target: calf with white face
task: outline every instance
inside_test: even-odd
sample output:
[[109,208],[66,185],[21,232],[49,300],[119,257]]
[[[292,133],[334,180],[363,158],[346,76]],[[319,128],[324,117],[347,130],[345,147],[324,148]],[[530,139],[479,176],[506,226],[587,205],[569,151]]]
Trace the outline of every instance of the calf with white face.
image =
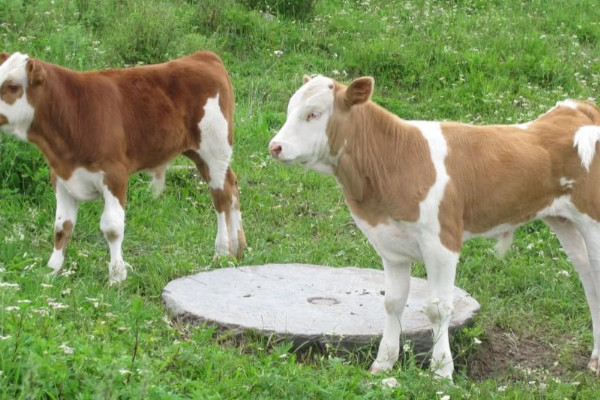
[[600,176],[600,159],[595,157],[596,145],[600,139],[600,109],[592,103],[580,101],[559,102],[554,108],[528,124],[479,126],[447,122],[402,120],[371,101],[374,81],[370,76],[356,79],[348,87],[322,75],[311,79],[305,77],[304,84],[289,100],[286,122],[270,143],[269,150],[274,158],[286,164],[298,164],[321,173],[333,175],[339,183],[356,224],[368,238],[382,259],[385,276],[385,324],[377,356],[371,368],[373,372],[390,369],[398,359],[402,315],[408,295],[412,262],[424,261],[430,291],[425,311],[433,327],[432,371],[441,376],[451,378],[453,371],[453,361],[449,345],[448,328],[453,309],[453,291],[456,268],[463,239],[479,236],[498,239],[497,251],[508,250],[515,228],[531,220],[539,217],[553,229],[580,275],[592,316],[594,345],[588,367],[600,375],[600,195],[595,177]]
[[199,52],[165,63],[141,67],[88,72],[79,72],[41,61],[20,53],[0,54],[0,130],[37,145],[49,164],[57,202],[54,231],[54,249],[47,265],[57,273],[63,266],[67,244],[75,226],[79,202],[101,198],[105,201],[100,226],[110,248],[109,283],[116,283],[126,278],[128,264],[123,259],[121,248],[124,236],[127,183],[130,174],[139,171],[150,172],[153,176],[152,187],[156,195],[164,190],[166,165],[179,154],[183,154],[195,163],[203,179],[208,183],[217,215],[216,255],[220,256],[233,255],[241,259],[246,244],[241,217],[237,179],[229,166],[232,154],[234,97],[230,78],[220,58],[212,52]]

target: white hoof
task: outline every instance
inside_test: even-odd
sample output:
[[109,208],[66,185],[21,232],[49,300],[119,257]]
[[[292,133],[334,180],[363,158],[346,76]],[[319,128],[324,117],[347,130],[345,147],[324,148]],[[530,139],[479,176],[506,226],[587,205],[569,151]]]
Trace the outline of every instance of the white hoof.
[[595,373],[596,373],[597,376],[600,376],[600,366],[598,358],[591,358],[590,362],[588,364],[588,369],[589,369]]
[[50,273],[55,275],[59,273],[62,268],[64,261],[64,255],[62,250],[57,250],[55,249],[52,254],[47,264],[47,267],[51,268],[54,272]]
[[127,275],[127,268],[130,268],[130,265],[124,261],[121,261],[109,264],[109,285],[115,285],[126,279]]
[[369,370],[370,374],[376,374],[381,372],[385,372],[390,370],[393,368],[394,362],[380,362],[376,360],[375,360],[372,364]]

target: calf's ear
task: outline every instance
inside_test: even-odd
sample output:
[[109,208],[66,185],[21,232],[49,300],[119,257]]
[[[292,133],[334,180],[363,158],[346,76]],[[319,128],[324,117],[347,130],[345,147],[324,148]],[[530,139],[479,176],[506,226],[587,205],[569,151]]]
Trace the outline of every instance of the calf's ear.
[[28,81],[29,85],[33,86],[38,85],[44,82],[45,78],[45,72],[43,67],[38,61],[30,59],[27,63],[26,69],[27,73]]
[[345,101],[348,106],[352,106],[357,104],[361,104],[367,102],[371,97],[373,92],[374,84],[374,79],[371,77],[363,77],[356,79],[349,85],[347,89],[344,97]]
[[6,61],[10,56],[10,54],[6,53],[0,53],[0,65]]

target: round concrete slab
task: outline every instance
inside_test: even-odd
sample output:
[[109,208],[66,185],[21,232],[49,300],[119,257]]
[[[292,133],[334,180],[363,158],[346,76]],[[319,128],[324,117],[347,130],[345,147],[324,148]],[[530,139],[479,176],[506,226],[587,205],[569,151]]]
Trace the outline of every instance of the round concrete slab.
[[[240,332],[251,330],[270,335],[285,337],[298,345],[332,343],[346,347],[371,343],[380,337],[384,323],[384,273],[379,270],[351,267],[339,268],[301,264],[270,264],[266,265],[218,269],[172,280],[165,288],[162,295],[172,315],[211,323]],[[412,277],[408,302],[402,319],[403,335],[415,344],[415,352],[427,351],[431,344],[430,323],[422,311],[426,301],[427,281]],[[479,303],[463,290],[455,288],[455,310],[450,329],[455,329],[468,323],[479,310]]]

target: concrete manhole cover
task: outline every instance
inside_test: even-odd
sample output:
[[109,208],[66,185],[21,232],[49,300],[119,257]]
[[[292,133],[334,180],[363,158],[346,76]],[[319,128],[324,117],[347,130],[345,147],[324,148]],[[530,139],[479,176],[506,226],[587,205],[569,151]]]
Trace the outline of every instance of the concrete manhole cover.
[[[332,343],[347,347],[372,343],[380,338],[384,322],[384,271],[365,268],[348,267],[340,268],[301,264],[270,264],[266,265],[218,269],[176,279],[167,284],[162,295],[171,315],[215,324],[220,327],[240,332],[251,330],[265,334],[281,336],[293,341],[296,345]],[[402,320],[403,336],[414,342],[416,352],[428,351],[431,342],[430,323],[422,311],[426,301],[427,283],[423,279],[411,278],[411,290]],[[479,310],[479,303],[463,290],[455,288],[454,314],[450,329],[456,329],[468,323]]]

